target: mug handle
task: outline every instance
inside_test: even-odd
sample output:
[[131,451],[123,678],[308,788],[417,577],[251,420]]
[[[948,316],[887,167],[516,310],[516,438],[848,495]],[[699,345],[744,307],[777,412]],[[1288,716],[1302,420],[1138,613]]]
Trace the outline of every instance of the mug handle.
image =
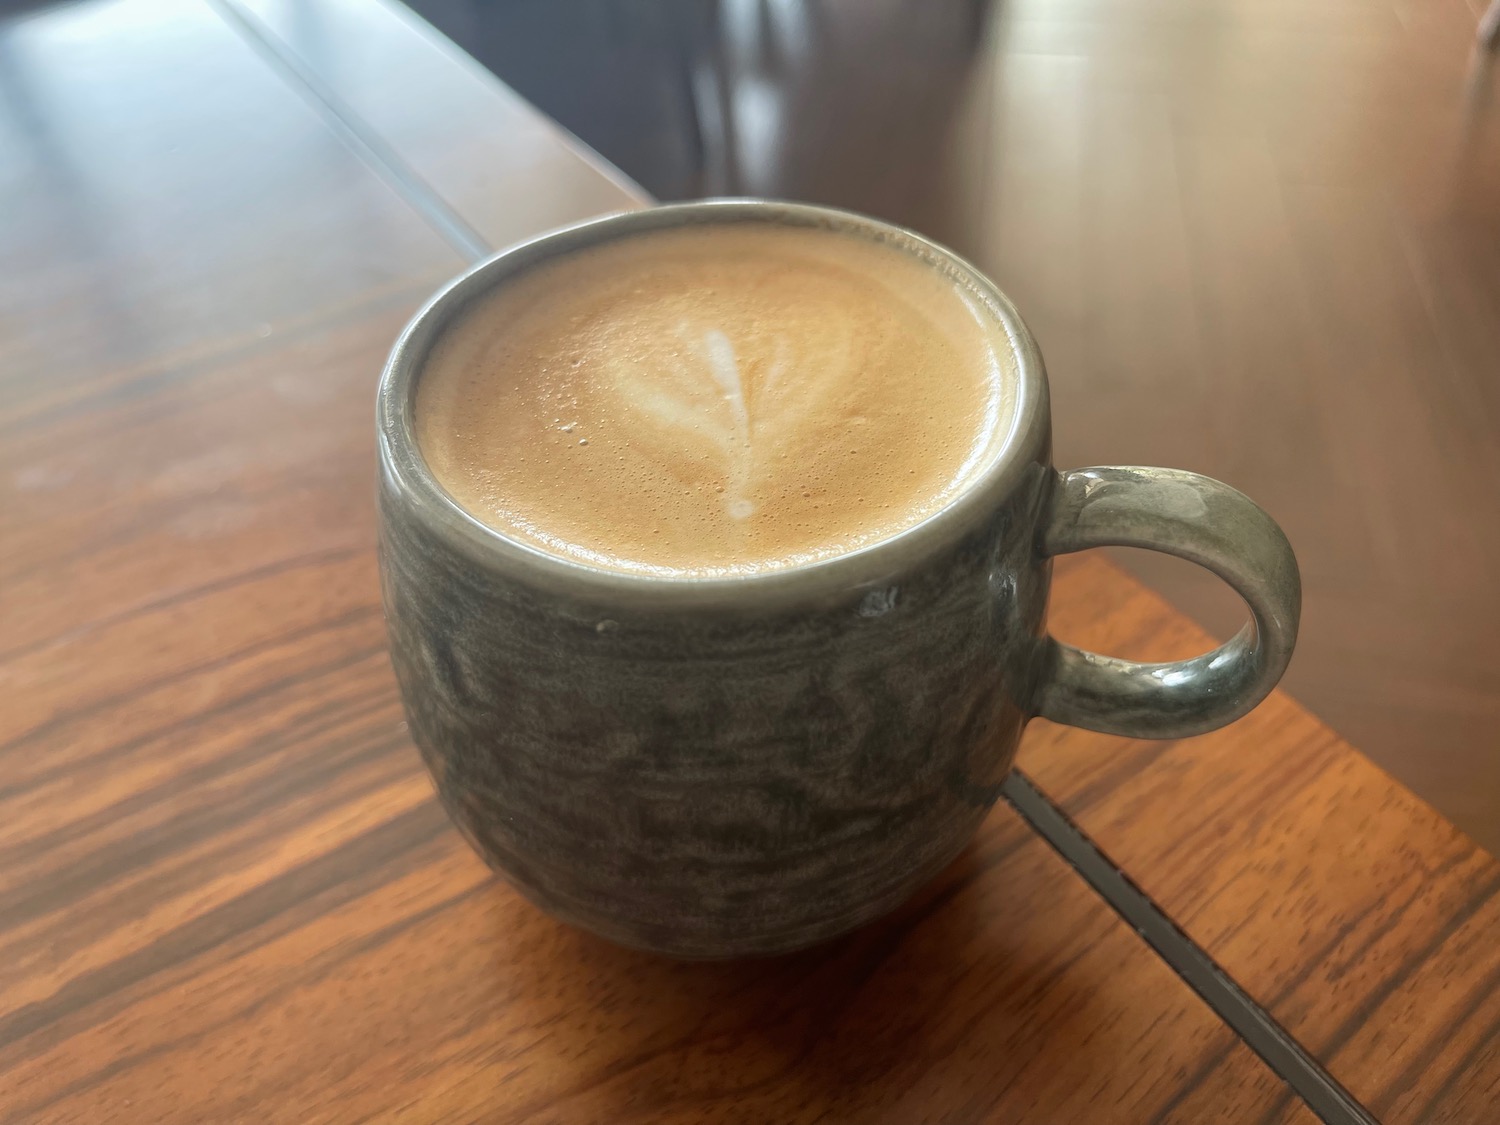
[[1169,663],[1140,663],[1089,653],[1046,636],[1033,712],[1052,721],[1134,738],[1178,738],[1199,734],[1231,722],[1248,712],[1271,691],[1287,666],[1297,635],[1301,601],[1300,576],[1293,551],[1280,527],[1244,494],[1216,480],[1186,471],[1147,467],[1091,467],[1058,474],[1040,543],[1041,552],[1049,557],[1101,546],[1134,546],[1164,552],[1202,565],[1221,577],[1245,599],[1252,619],[1233,639],[1205,655]]

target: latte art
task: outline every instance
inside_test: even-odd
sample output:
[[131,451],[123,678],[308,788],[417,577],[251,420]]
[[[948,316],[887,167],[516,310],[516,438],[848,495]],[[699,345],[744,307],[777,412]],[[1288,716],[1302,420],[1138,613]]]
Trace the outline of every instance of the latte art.
[[462,507],[503,533],[588,565],[663,574],[716,575],[757,572],[832,557],[894,534],[936,512],[967,484],[996,448],[1009,413],[1013,359],[1008,343],[974,296],[919,259],[891,246],[819,230],[728,224],[631,236],[537,265],[475,303],[441,339],[420,378],[416,415],[419,444],[435,476]]
[[656,434],[664,441],[660,456],[672,458],[675,450],[703,442],[723,461],[723,485],[718,487],[727,516],[741,521],[755,513],[754,491],[767,473],[783,471],[776,463],[757,466],[757,451],[769,455],[793,442],[795,428],[806,426],[820,407],[819,398],[848,380],[852,350],[847,325],[830,324],[825,337],[793,344],[773,327],[758,333],[741,326],[739,348],[722,327],[696,325],[684,319],[671,334],[677,347],[665,355],[616,365],[614,384],[620,418],[639,413],[641,435]]

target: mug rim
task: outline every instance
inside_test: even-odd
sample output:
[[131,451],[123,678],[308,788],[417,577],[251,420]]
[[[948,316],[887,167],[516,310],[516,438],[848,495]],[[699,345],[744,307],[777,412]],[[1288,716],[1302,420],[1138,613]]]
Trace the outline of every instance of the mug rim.
[[[1029,466],[1045,459],[1050,426],[1047,380],[1039,349],[1012,302],[982,272],[955,252],[906,228],[851,211],[819,205],[727,197],[661,205],[603,215],[553,230],[506,248],[471,266],[437,291],[403,329],[384,366],[378,385],[376,419],[381,487],[397,494],[428,529],[478,564],[521,583],[579,595],[593,601],[670,606],[756,605],[877,587],[972,532],[1011,495]],[[667,575],[613,569],[564,558],[489,526],[463,508],[438,482],[421,453],[414,426],[414,393],[420,373],[439,335],[474,301],[502,285],[507,278],[544,260],[634,234],[698,223],[761,222],[836,231],[890,244],[963,276],[1012,345],[1017,383],[1005,434],[985,467],[944,505],[911,527],[839,555],[755,573],[727,575]]]

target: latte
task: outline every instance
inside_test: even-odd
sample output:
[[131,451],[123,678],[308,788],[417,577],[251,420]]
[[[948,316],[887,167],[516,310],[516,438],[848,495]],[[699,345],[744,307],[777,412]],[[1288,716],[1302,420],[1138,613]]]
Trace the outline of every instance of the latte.
[[930,517],[969,485],[999,449],[1012,415],[1015,363],[1011,343],[976,291],[910,251],[848,233],[758,223],[723,223],[635,234],[544,261],[510,278],[471,305],[440,339],[419,377],[414,416],[420,449],[434,476],[463,509],[502,534],[584,565],[660,575],[717,576],[754,573],[827,559],[888,538]]

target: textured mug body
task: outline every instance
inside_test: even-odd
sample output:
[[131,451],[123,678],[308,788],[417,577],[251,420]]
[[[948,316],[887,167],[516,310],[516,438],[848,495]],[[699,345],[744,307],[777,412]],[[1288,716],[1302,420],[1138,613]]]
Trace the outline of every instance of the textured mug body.
[[821,941],[887,912],[955,857],[992,804],[1016,750],[1046,595],[1047,567],[1031,547],[1046,477],[1041,463],[987,523],[941,552],[881,575],[879,583],[822,592],[811,602],[753,607],[632,604],[526,584],[485,569],[413,513],[388,481],[381,487],[383,576],[392,652],[412,732],[449,813],[479,853],[545,910],[622,943],[690,957],[772,953]]
[[[683,205],[617,216],[548,236],[480,265],[434,299],[402,336],[383,377],[378,407],[380,560],[391,652],[411,730],[446,809],[477,852],[535,903],[560,918],[624,944],[690,958],[772,954],[824,941],[889,911],[961,852],[996,798],[1027,719],[1039,712],[1105,729],[1117,695],[1134,724],[1166,707],[1143,668],[1069,650],[1043,635],[1051,554],[1113,539],[1087,537],[1097,496],[1156,497],[1162,488],[1196,490],[1202,478],[1149,479],[1079,475],[1073,492],[1050,466],[1050,420],[1042,361],[1013,308],[976,270],[913,234],[845,213],[792,205],[733,201]],[[661,227],[727,221],[810,225],[893,241],[975,286],[1016,349],[1019,387],[1001,453],[977,481],[934,517],[897,536],[825,562],[736,578],[662,578],[587,568],[489,530],[454,503],[425,469],[411,426],[415,387],[432,341],[469,302],[535,261],[613,237]],[[1227,721],[1268,691],[1264,621],[1260,633],[1200,672],[1206,678],[1241,669],[1235,700],[1218,695],[1151,734]],[[1173,687],[1170,705],[1192,710],[1191,685]]]

